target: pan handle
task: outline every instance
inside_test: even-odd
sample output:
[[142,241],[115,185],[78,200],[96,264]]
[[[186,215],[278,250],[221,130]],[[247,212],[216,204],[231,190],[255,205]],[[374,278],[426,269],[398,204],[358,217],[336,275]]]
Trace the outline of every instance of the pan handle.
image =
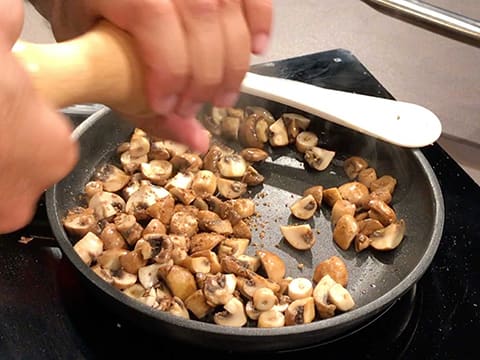
[[51,44],[35,44],[19,40],[13,47],[12,52],[28,71],[37,90],[57,108],[63,108],[73,104],[100,103],[108,106],[120,112],[130,115],[141,116],[151,114],[143,87],[143,78],[142,67],[133,47],[133,41],[127,33],[113,26],[105,21],[100,21],[95,27],[88,32],[78,37],[68,41]]

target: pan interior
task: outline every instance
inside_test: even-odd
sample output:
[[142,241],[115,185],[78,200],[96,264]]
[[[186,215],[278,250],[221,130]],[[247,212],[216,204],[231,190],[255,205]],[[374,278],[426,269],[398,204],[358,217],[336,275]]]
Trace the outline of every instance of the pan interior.
[[[265,178],[265,184],[250,189],[250,194],[256,201],[259,216],[254,227],[252,243],[248,251],[253,254],[257,248],[265,248],[278,254],[287,263],[287,276],[311,278],[315,265],[333,255],[339,256],[346,262],[349,273],[348,289],[356,302],[356,309],[352,311],[352,316],[368,305],[370,311],[383,307],[409,289],[423,274],[432,259],[438,245],[443,224],[443,202],[439,187],[433,172],[419,151],[394,146],[274,102],[245,95],[238,102],[238,108],[250,105],[263,106],[277,118],[284,112],[294,112],[301,113],[312,119],[311,128],[319,135],[319,146],[336,151],[335,159],[325,171],[319,172],[305,165],[301,156],[292,148],[275,149],[268,160],[256,167]],[[311,250],[305,251],[296,250],[289,246],[281,236],[279,225],[299,222],[291,217],[289,206],[309,186],[322,185],[326,188],[339,185],[349,181],[343,170],[343,160],[352,155],[363,156],[376,171],[379,176],[389,174],[398,180],[392,203],[398,217],[404,219],[407,227],[405,238],[397,249],[386,253],[367,249],[357,254],[354,249],[343,251],[333,243],[329,207],[323,206],[309,222],[315,230],[317,241]],[[108,109],[102,109],[76,130],[81,149],[80,161],[72,172],[47,193],[47,203],[50,221],[63,251],[76,266],[97,284],[101,281],[82,263],[73,251],[72,242],[63,229],[61,220],[69,209],[79,204],[84,186],[98,166],[113,160],[117,145],[129,139],[133,127]]]

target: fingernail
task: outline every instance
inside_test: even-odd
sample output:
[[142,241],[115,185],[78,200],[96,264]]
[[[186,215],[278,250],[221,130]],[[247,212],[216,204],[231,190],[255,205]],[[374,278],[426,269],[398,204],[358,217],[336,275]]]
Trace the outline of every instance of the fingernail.
[[177,104],[178,98],[176,95],[171,95],[157,100],[153,105],[154,109],[153,109],[156,113],[164,115],[172,112],[176,104]]
[[191,102],[187,101],[189,102],[185,102],[177,109],[176,114],[181,117],[187,118],[191,117],[195,117],[199,111],[201,109],[202,105],[201,103]]
[[259,54],[264,53],[266,49],[269,41],[269,36],[265,33],[259,33],[254,36],[252,40],[252,49],[255,54]]
[[226,92],[228,93],[224,93],[217,96],[216,97],[214,102],[216,106],[223,107],[231,107],[235,105],[238,99],[239,95],[237,92]]

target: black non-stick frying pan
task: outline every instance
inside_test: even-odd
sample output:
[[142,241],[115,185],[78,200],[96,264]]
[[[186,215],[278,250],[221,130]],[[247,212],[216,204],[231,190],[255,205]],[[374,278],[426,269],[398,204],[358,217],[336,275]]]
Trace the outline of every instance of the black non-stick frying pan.
[[[91,116],[75,129],[74,135],[79,141],[81,149],[80,161],[71,174],[47,191],[46,200],[48,215],[53,231],[64,254],[81,274],[93,294],[123,317],[149,330],[192,344],[219,349],[245,351],[297,349],[328,342],[360,328],[382,314],[421,277],[431,262],[441,238],[444,216],[441,190],[431,167],[419,150],[403,148],[386,143],[312,116],[312,127],[319,136],[321,146],[337,151],[335,159],[325,171],[310,170],[293,149],[287,148],[273,152],[270,160],[257,167],[266,179],[261,187],[262,199],[256,198],[259,212],[266,221],[265,237],[262,241],[254,231],[254,242],[265,244],[265,248],[279,254],[287,264],[287,275],[311,277],[314,266],[320,261],[336,254],[345,260],[350,274],[348,288],[356,302],[355,309],[331,318],[307,324],[273,329],[223,327],[218,325],[180,318],[151,308],[130,298],[102,280],[82,261],[73,248],[73,241],[63,228],[62,219],[70,208],[78,205],[84,186],[99,166],[114,159],[117,145],[129,139],[133,127],[108,108],[104,108]],[[333,243],[329,208],[323,208],[311,223],[319,231],[318,239],[311,251],[293,250],[282,238],[277,224],[292,222],[287,205],[307,187],[320,184],[326,187],[335,186],[348,181],[342,169],[342,160],[351,155],[363,156],[381,174],[393,175],[398,181],[392,204],[399,217],[405,219],[407,225],[406,236],[398,248],[389,252],[380,252],[367,249],[358,254],[353,249],[344,252]],[[257,105],[265,107],[276,117],[285,112],[299,111],[282,105],[246,95],[240,99],[238,106]],[[256,196],[261,189],[254,189],[251,196]]]
[[[336,151],[335,159],[326,170],[320,172],[308,169],[292,148],[278,149],[271,153],[271,159],[258,166],[258,170],[265,176],[265,183],[251,192],[257,202],[257,209],[265,223],[263,240],[254,230],[253,241],[280,255],[287,265],[287,276],[311,278],[314,265],[333,255],[338,255],[346,262],[350,276],[347,287],[355,300],[357,306],[348,312],[308,324],[271,329],[248,327],[239,328],[225,327],[195,320],[189,320],[153,309],[125,295],[101,279],[82,261],[73,248],[74,239],[70,238],[63,227],[62,221],[68,210],[80,203],[85,185],[99,166],[113,159],[117,145],[127,140],[133,130],[132,125],[106,107],[95,113],[75,129],[74,135],[79,141],[81,153],[79,162],[70,174],[46,192],[46,202],[49,221],[64,255],[76,268],[93,294],[123,317],[150,331],[192,344],[218,349],[248,351],[299,349],[331,341],[360,328],[378,317],[417,282],[430,264],[437,249],[443,228],[444,212],[441,190],[431,167],[418,149],[399,147],[307,114],[312,120],[311,128],[319,135],[320,146]],[[392,251],[382,253],[367,249],[360,253],[341,250],[333,243],[329,209],[324,207],[311,222],[318,233],[314,247],[308,251],[297,251],[288,246],[280,234],[279,225],[293,222],[287,205],[310,185],[336,186],[348,181],[342,169],[342,161],[352,155],[362,156],[382,175],[391,175],[398,181],[392,204],[398,216],[406,221],[406,235],[399,247]],[[91,101],[108,104],[127,112],[145,106],[145,98],[142,92],[141,69],[127,37],[113,29],[100,36],[96,33],[87,34],[75,51],[76,57],[72,59],[71,44],[48,47],[50,61],[46,61],[40,66],[28,66],[35,79],[43,75],[43,81],[35,81],[38,90],[58,106]],[[246,95],[239,100],[238,107],[253,105],[263,106],[277,118],[283,113],[299,111],[277,103]],[[33,47],[30,60],[45,60],[45,53],[36,53],[43,47]],[[275,72],[275,66],[264,66],[274,71],[273,76],[292,78],[292,72]],[[326,70],[342,62],[341,56],[328,62]],[[343,90],[356,91],[346,83]],[[308,69],[302,69],[306,76],[308,82]],[[97,51],[96,56],[91,56],[90,50]],[[57,79],[53,87],[50,78]],[[374,89],[370,95],[379,95]],[[73,69],[81,76],[76,78]],[[92,77],[90,70],[97,70]],[[346,74],[338,73],[339,79]],[[125,48],[130,51],[125,57]],[[107,47],[109,53],[102,52]],[[78,84],[71,79],[79,79]]]

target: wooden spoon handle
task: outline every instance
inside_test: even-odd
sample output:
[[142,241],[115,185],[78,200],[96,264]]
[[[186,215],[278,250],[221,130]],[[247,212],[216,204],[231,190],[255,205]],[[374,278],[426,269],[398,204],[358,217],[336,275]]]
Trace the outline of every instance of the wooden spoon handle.
[[134,48],[134,44],[129,34],[105,21],[101,21],[95,27],[85,34],[68,41],[51,44],[34,44],[23,41],[18,41],[11,51],[23,64],[32,77],[34,85],[41,95],[58,108],[85,103],[101,103],[121,112],[131,115],[145,115],[150,113],[144,90],[142,66]]

